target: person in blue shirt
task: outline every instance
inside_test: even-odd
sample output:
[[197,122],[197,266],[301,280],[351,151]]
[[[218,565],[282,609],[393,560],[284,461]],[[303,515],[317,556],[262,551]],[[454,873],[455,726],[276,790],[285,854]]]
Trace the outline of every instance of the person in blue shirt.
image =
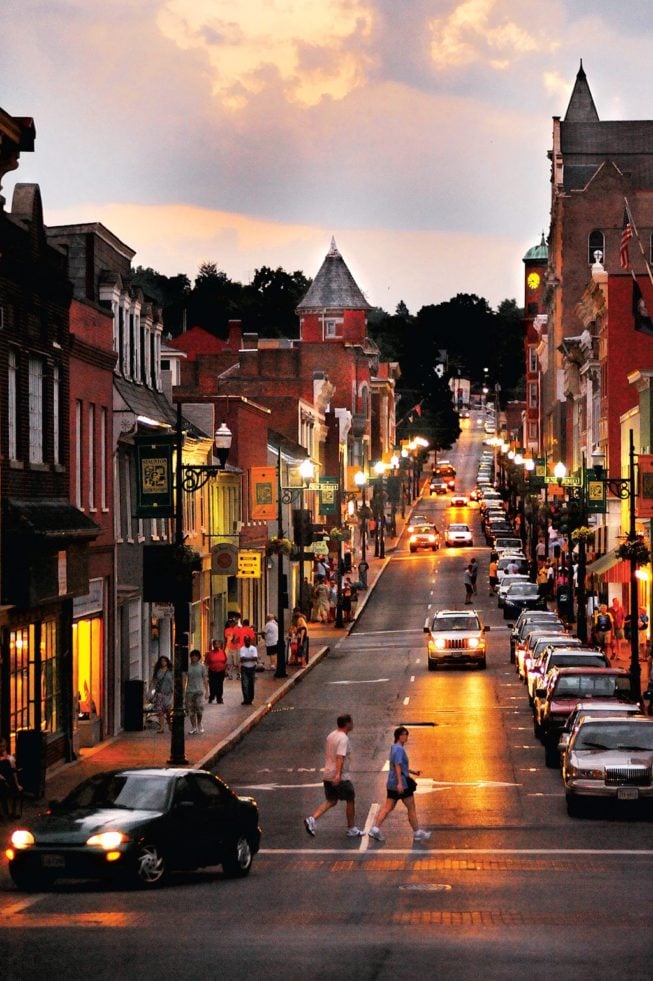
[[405,805],[409,822],[414,833],[413,837],[414,841],[423,841],[431,838],[431,832],[426,831],[419,828],[414,797],[414,792],[417,786],[411,775],[417,776],[421,775],[421,770],[410,770],[405,745],[410,734],[406,727],[400,726],[394,730],[394,742],[390,750],[387,786],[387,799],[378,816],[376,824],[369,830],[368,835],[381,843],[385,839],[379,828],[390,812],[396,807],[397,801],[401,800]]

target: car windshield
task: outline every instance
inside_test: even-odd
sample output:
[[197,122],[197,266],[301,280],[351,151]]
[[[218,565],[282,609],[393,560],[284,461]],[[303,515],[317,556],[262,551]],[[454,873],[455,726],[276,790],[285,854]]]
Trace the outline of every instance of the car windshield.
[[509,585],[507,592],[508,597],[525,596],[530,596],[538,594],[537,586],[529,582],[514,582]]
[[166,809],[171,781],[168,777],[146,774],[104,773],[90,779],[79,786],[68,795],[64,802],[65,808],[119,808],[160,811]]
[[418,534],[422,535],[427,534],[433,534],[434,530],[432,526],[428,525],[424,525],[414,528],[414,534]]
[[575,749],[591,749],[596,748],[616,750],[634,750],[653,751],[653,725],[647,723],[634,725],[627,722],[619,723],[615,722],[607,723],[600,722],[596,724],[588,723],[583,725],[579,731],[575,743]]
[[467,524],[451,524],[448,529],[452,532],[468,532],[469,528]]
[[618,693],[628,694],[629,690],[629,680],[612,675],[601,675],[591,676],[574,675],[559,677],[555,685],[555,697],[576,697],[580,698],[597,697],[613,697]]
[[434,619],[433,625],[432,629],[436,632],[463,631],[480,630],[480,624],[476,616],[464,614],[457,616],[450,616]]

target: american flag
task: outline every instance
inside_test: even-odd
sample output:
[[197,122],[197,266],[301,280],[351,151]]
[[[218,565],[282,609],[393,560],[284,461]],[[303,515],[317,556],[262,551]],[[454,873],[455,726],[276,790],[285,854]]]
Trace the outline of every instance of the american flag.
[[626,209],[624,215],[622,234],[620,244],[620,250],[619,254],[620,258],[620,264],[623,269],[627,269],[629,266],[629,255],[628,244],[633,235],[631,224]]

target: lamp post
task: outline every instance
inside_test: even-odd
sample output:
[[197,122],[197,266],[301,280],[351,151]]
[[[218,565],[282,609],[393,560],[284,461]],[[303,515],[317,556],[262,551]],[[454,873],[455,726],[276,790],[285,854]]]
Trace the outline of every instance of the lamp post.
[[[299,472],[302,482],[300,493],[300,507],[303,517],[304,507],[304,489],[308,487],[314,474],[315,467],[310,458],[306,458],[299,466]],[[302,604],[303,582],[304,577],[305,547],[306,543],[304,534],[302,533],[300,544],[299,571],[297,601],[296,605],[302,609]],[[304,531],[303,525],[301,530]]]
[[375,557],[385,558],[385,493],[383,485],[383,474],[385,470],[385,465],[380,461],[375,464],[374,470],[377,476],[375,489],[375,493],[373,498],[376,522],[375,537]]
[[[182,571],[180,558],[180,579],[183,585],[174,601],[173,711],[169,765],[182,766],[188,763],[185,755],[184,702],[183,676],[188,666],[190,619],[190,573]],[[232,440],[232,434],[225,422],[221,423],[214,435],[214,448],[219,461],[219,465],[182,465],[183,435],[182,403],[177,401],[175,440],[175,479],[174,483],[175,547],[181,552],[184,545],[183,512],[183,493],[193,494],[205,486],[208,480],[224,471]]]
[[367,522],[366,511],[367,507],[366,496],[366,487],[367,479],[365,473],[361,470],[354,475],[354,481],[357,487],[360,488],[362,496],[362,517],[360,526],[361,536],[361,562],[366,564],[366,550]]
[[637,542],[635,509],[636,503],[635,458],[633,430],[629,430],[629,456],[628,477],[611,477],[604,473],[603,468],[599,463],[595,465],[589,477],[589,483],[600,483],[619,499],[629,501],[629,528],[626,545],[630,566],[630,582],[631,652],[630,667],[631,683],[634,691],[639,695],[641,688],[641,673],[639,663],[639,648],[638,625],[639,608],[637,575],[638,563],[636,547]]

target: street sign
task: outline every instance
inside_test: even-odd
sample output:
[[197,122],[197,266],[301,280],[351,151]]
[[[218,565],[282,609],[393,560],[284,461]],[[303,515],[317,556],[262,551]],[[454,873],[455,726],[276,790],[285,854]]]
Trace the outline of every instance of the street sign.
[[237,578],[249,578],[256,579],[261,578],[261,552],[253,550],[240,550],[238,553],[238,567]]
[[571,476],[564,477],[560,479],[553,476],[546,476],[544,479],[544,483],[548,485],[553,485],[555,484],[560,486],[575,487],[581,487],[581,482],[580,478]]
[[311,546],[313,552],[317,557],[318,555],[327,556],[329,553],[329,549],[327,541],[316,541]]

